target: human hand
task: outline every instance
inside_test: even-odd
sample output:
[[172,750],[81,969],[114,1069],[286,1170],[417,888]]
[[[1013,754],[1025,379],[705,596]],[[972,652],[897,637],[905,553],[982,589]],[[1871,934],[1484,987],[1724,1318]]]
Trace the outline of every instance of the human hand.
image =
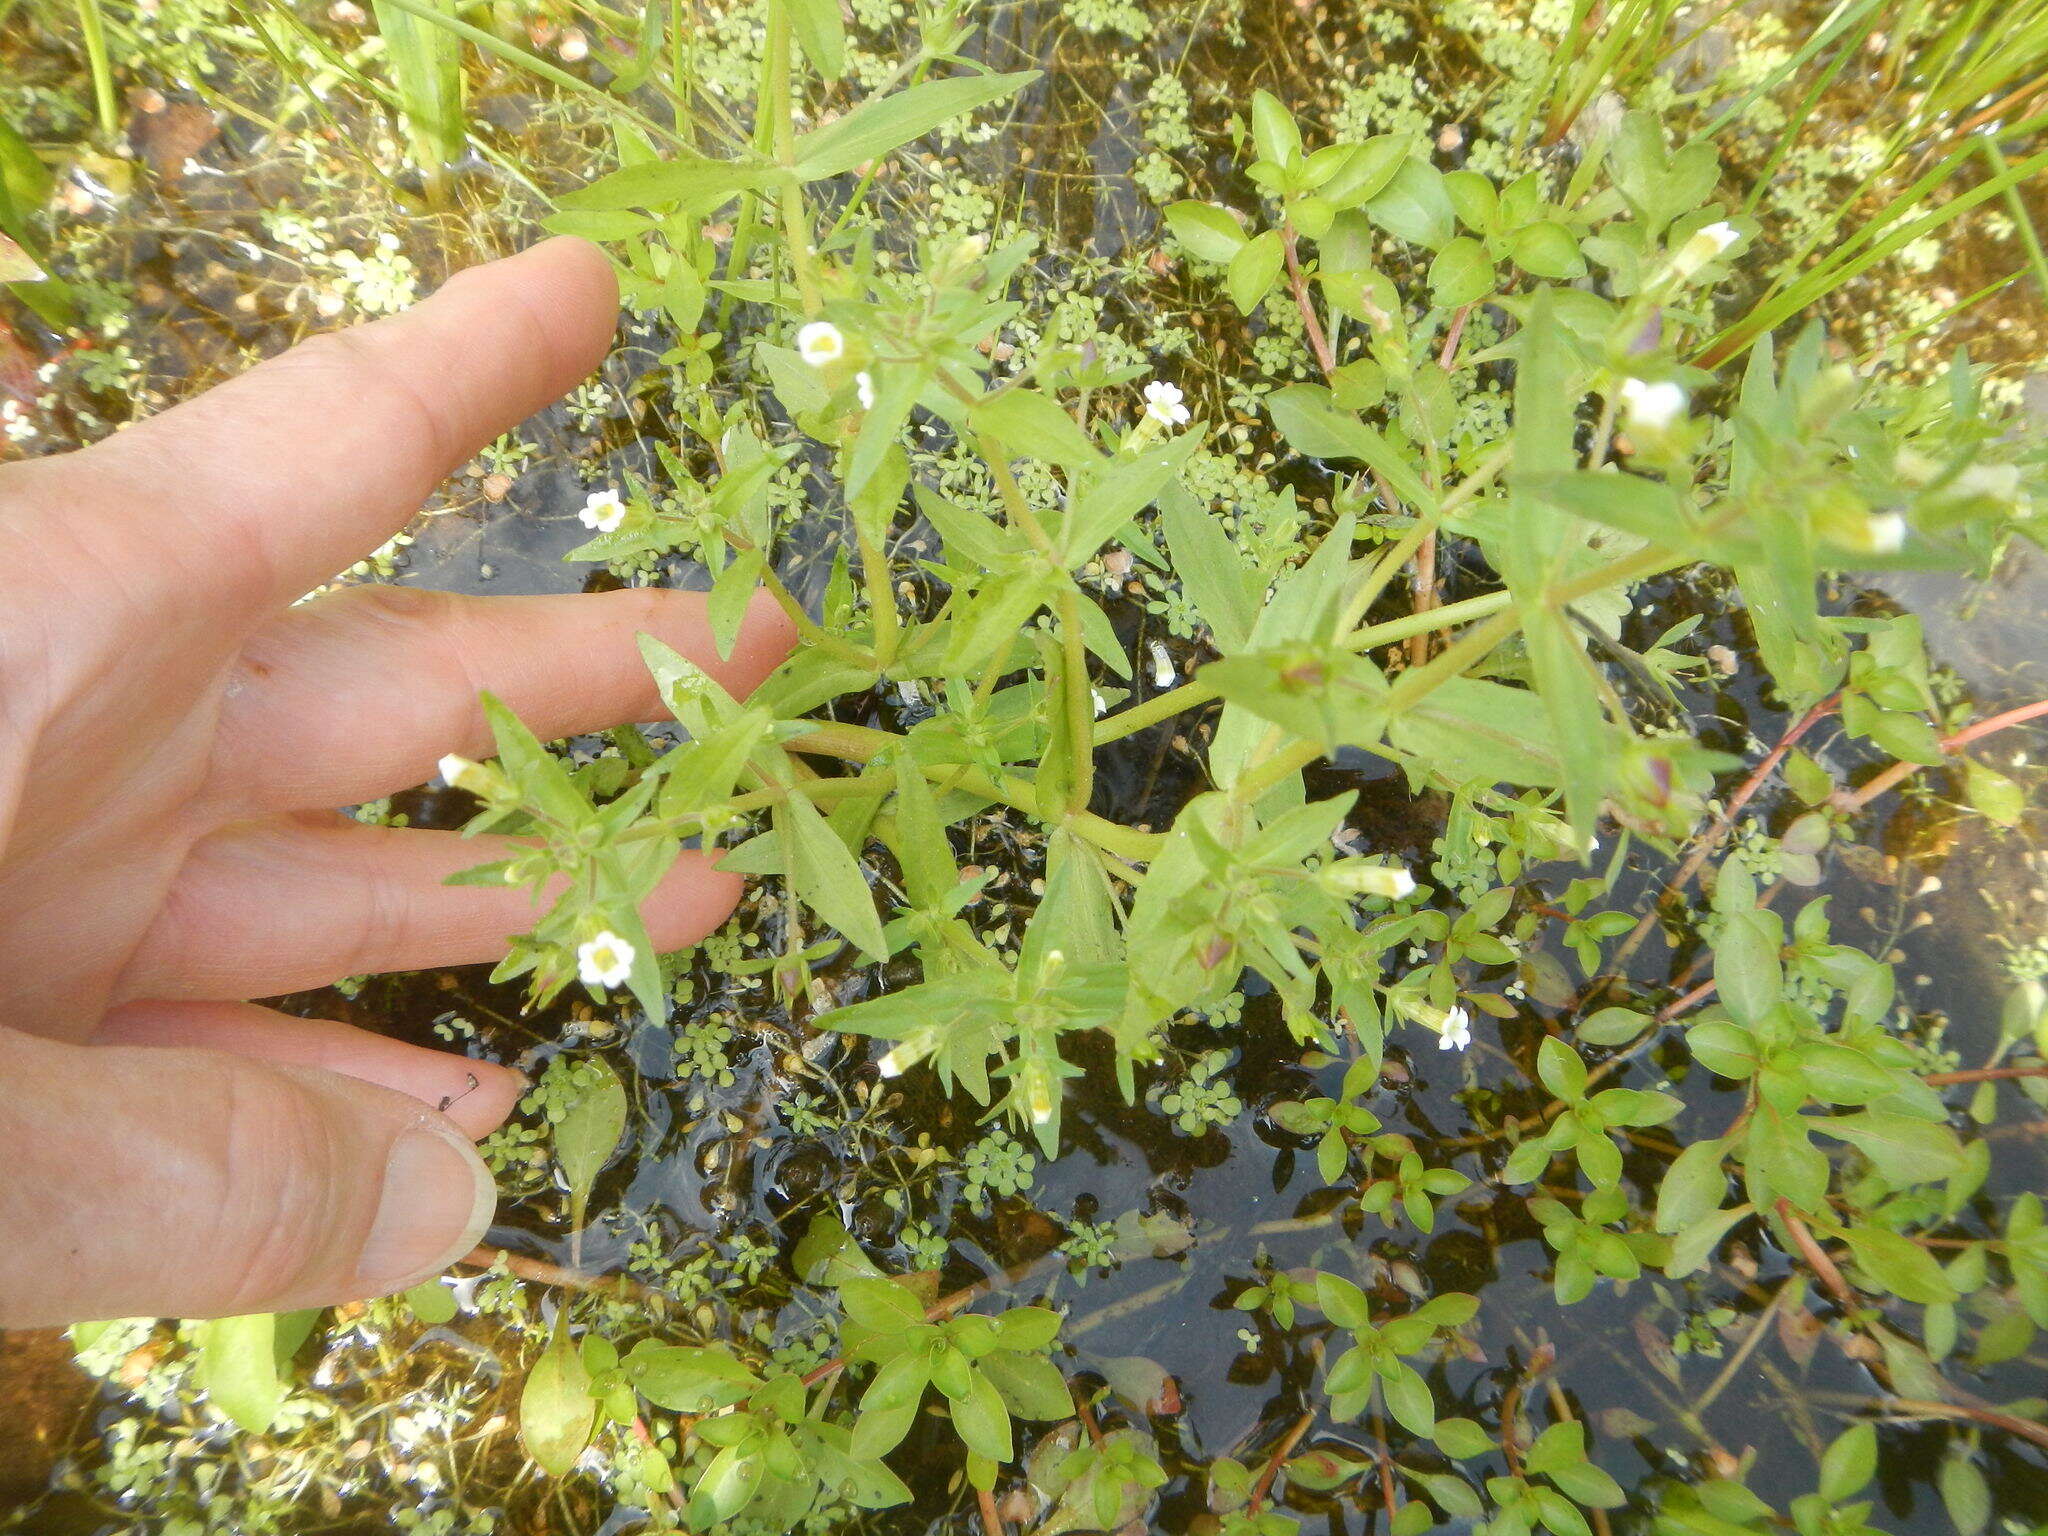
[[[640,631],[661,638],[743,693],[780,663],[792,636],[772,604],[756,603],[729,662],[716,658],[701,596],[648,590],[570,597],[456,597],[403,587],[357,586],[293,607],[299,596],[389,537],[457,464],[590,373],[604,355],[618,309],[610,268],[592,246],[561,239],[459,276],[408,314],[316,339],[207,394],[81,453],[0,467],[0,1159],[0,1327],[136,1315],[200,1317],[284,1310],[394,1291],[435,1274],[477,1242],[495,1205],[491,1178],[470,1144],[508,1114],[522,1086],[512,1071],[243,1003],[362,974],[495,959],[535,915],[525,890],[443,885],[445,876],[505,854],[495,839],[361,825],[332,810],[426,781],[442,754],[491,750],[477,692],[494,691],[545,739],[658,717],[660,702],[635,647]],[[692,944],[728,916],[740,882],[686,853],[644,911],[659,947]]]

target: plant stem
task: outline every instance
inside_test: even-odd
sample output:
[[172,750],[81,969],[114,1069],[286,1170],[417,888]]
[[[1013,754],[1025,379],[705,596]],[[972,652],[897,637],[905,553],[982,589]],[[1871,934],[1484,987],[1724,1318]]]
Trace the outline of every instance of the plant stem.
[[1820,1245],[1791,1206],[1789,1199],[1780,1196],[1775,1205],[1776,1213],[1787,1228],[1807,1265],[1846,1311],[1852,1313],[1860,1309],[1861,1303],[1834,1262]]
[[[1977,740],[2006,728],[2048,715],[2048,700],[2042,700],[2005,711],[1963,728],[1940,742],[1941,751],[1950,755]],[[1860,810],[1928,765],[1901,761],[1895,763],[1855,791],[1837,795],[1835,804],[1851,812]]]
[[868,598],[874,626],[874,663],[879,671],[886,672],[897,657],[901,630],[887,558],[857,526],[855,532],[856,547],[861,561],[864,589]]
[[102,136],[110,142],[119,134],[120,122],[104,20],[99,0],[79,0],[77,5],[83,41],[93,83],[96,108]]
[[1280,1467],[1287,1457],[1293,1451],[1314,1421],[1314,1411],[1304,1413],[1297,1419],[1269,1457],[1252,1491],[1247,1507],[1248,1513],[1255,1516],[1263,1506]]
[[[1425,615],[1409,614],[1356,631],[1341,642],[1345,649],[1356,652],[1407,638],[1421,629],[1449,628],[1498,613],[1512,601],[1507,591],[1501,590],[1434,609]],[[1187,683],[1094,723],[1094,737],[1098,745],[1125,737],[1219,697],[1214,688],[1201,682],[1199,673]]]
[[1737,817],[1799,740],[1815,725],[1838,707],[1842,694],[1838,691],[1810,708],[1757,765],[1730,798],[1723,812],[1698,839],[1689,856],[1660,892],[1607,966],[1609,976],[1619,972],[1645,939],[1657,920],[1658,910],[1685,888],[1729,831]]
[[[1043,806],[1032,781],[1008,773],[993,777],[977,767],[949,764],[922,768],[926,777],[1011,806],[1049,825],[1063,825],[1097,846],[1132,862],[1149,862],[1166,842],[1162,834],[1140,832],[1088,812],[1063,816],[1055,809]],[[816,728],[784,743],[791,750],[864,763],[901,744],[904,738],[888,732],[836,722],[816,722]]]
[[1337,367],[1333,351],[1314,308],[1299,261],[1296,231],[1290,220],[1283,226],[1282,235],[1284,257],[1291,290],[1304,324],[1306,335],[1321,371],[1327,381],[1334,373]]

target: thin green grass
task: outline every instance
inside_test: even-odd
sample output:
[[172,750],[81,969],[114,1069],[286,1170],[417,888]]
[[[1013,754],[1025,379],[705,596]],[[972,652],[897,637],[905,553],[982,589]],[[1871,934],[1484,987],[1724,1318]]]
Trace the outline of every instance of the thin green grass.
[[82,40],[92,80],[95,105],[101,135],[111,142],[119,132],[121,126],[105,23],[99,0],[76,0]]

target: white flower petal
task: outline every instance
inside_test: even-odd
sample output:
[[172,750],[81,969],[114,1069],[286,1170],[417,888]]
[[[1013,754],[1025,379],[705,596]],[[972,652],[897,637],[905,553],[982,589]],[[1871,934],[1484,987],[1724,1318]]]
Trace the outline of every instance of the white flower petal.
[[822,368],[840,359],[845,353],[845,339],[840,330],[830,322],[821,320],[808,323],[798,331],[796,339],[798,352],[805,362],[815,368]]
[[631,943],[610,930],[604,930],[579,946],[577,952],[579,976],[586,985],[608,989],[618,987],[629,978],[638,951]]

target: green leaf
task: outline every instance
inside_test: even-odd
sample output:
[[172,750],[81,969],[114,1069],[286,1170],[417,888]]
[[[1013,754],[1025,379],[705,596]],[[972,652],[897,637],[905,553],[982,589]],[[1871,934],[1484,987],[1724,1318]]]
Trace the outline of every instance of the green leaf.
[[1451,788],[1473,781],[1554,788],[1562,782],[1561,760],[1550,715],[1535,693],[1479,678],[1455,677],[1447,679],[1416,703],[1392,716],[1388,726],[1388,740],[1429,768],[1432,778]]
[[1403,1364],[1393,1379],[1383,1379],[1383,1389],[1389,1413],[1405,1428],[1414,1434],[1426,1437],[1431,1435],[1435,1426],[1433,1398],[1426,1381],[1414,1368]]
[[808,799],[794,793],[775,806],[774,825],[785,856],[788,882],[796,896],[873,960],[886,960],[889,950],[872,894],[856,859]]
[[1966,755],[1962,760],[1965,772],[1965,794],[1971,807],[1997,824],[2007,827],[2018,826],[2026,807],[2026,793],[2015,780]]
[[1717,1139],[1692,1143],[1684,1149],[1668,1168],[1659,1187],[1654,1226],[1659,1233],[1674,1234],[1697,1223],[1717,1210],[1726,1192],[1727,1180],[1723,1164],[1726,1148],[1724,1141]]
[[1280,275],[1284,260],[1282,236],[1276,231],[1268,230],[1249,240],[1231,258],[1227,269],[1226,286],[1233,302],[1242,313],[1251,314],[1271,290]]
[[1411,457],[1353,414],[1335,409],[1326,387],[1296,383],[1267,395],[1266,406],[1275,426],[1296,450],[1316,459],[1359,459],[1380,475],[1399,498],[1417,513],[1432,511],[1437,503]]
[[1134,454],[1126,453],[1086,474],[1071,493],[1065,523],[1058,540],[1063,559],[1069,567],[1078,566],[1095,555],[1107,541],[1162,494],[1200,443],[1197,434],[1191,432]]
[[1809,1212],[1822,1208],[1830,1179],[1827,1157],[1810,1143],[1809,1128],[1816,1124],[1799,1115],[1782,1113],[1767,1103],[1762,1103],[1752,1117],[1745,1136],[1745,1163],[1753,1189],[1760,1179],[1771,1195],[1788,1198],[1795,1207]]
[[1408,157],[1413,143],[1411,136],[1403,134],[1384,134],[1374,136],[1352,147],[1352,152],[1339,170],[1317,190],[1319,196],[1340,208],[1355,207],[1377,196],[1393,180]]
[[1507,525],[1490,551],[1506,580],[1521,619],[1533,680],[1551,721],[1563,762],[1566,805],[1572,829],[1582,839],[1591,839],[1618,753],[1580,636],[1551,595],[1569,553],[1584,546],[1583,534],[1549,507],[1534,488],[1545,478],[1574,468],[1573,416],[1580,392],[1566,334],[1556,315],[1553,290],[1542,288],[1533,296],[1521,340],[1521,359],[1516,381]]
[[1973,1459],[1966,1442],[1952,1442],[1938,1473],[1938,1488],[1951,1521],[1959,1536],[1976,1536],[1988,1525],[1992,1512],[1992,1493],[1986,1478]]
[[207,1320],[197,1325],[198,1344],[195,1380],[216,1408],[243,1430],[254,1435],[268,1432],[284,1399],[284,1385],[279,1372],[276,1347],[278,1318],[274,1313]]
[[1255,90],[1252,103],[1252,127],[1255,147],[1260,158],[1275,166],[1285,166],[1300,156],[1302,147],[1301,132],[1286,108],[1269,90]]
[[1239,221],[1228,211],[1213,204],[1186,200],[1169,205],[1165,211],[1165,218],[1174,236],[1196,259],[1220,265],[1228,264],[1247,243],[1248,237]]
[[661,212],[677,208],[700,214],[709,212],[744,191],[757,189],[785,179],[788,172],[764,160],[717,160],[679,149],[672,159],[628,166],[559,196],[558,204],[568,210],[606,212],[638,208]]
[[1817,1492],[1826,1503],[1840,1504],[1851,1498],[1868,1484],[1876,1469],[1878,1446],[1875,1428],[1869,1421],[1853,1425],[1828,1446],[1821,1459]]
[[1434,1429],[1434,1442],[1446,1455],[1458,1460],[1471,1459],[1490,1454],[1496,1445],[1492,1437],[1474,1420],[1462,1417],[1437,1419]]
[[569,1338],[565,1318],[559,1318],[553,1338],[529,1374],[521,1394],[519,1413],[521,1439],[534,1462],[551,1475],[561,1477],[570,1471],[589,1442],[594,1427],[597,1404],[590,1391],[590,1378],[580,1354]]
[[1538,1074],[1543,1083],[1560,1099],[1573,1103],[1583,1096],[1588,1071],[1578,1054],[1557,1037],[1546,1037],[1538,1050]]
[[602,1059],[592,1058],[578,1066],[579,1075],[590,1074],[588,1085],[583,1087],[554,1124],[554,1152],[568,1186],[573,1242],[580,1245],[580,1235],[586,1223],[588,1198],[596,1179],[616,1150],[625,1129],[628,1107],[627,1093],[614,1070]]
[[706,1468],[692,1492],[684,1517],[695,1525],[713,1525],[732,1519],[753,1501],[767,1472],[764,1459],[753,1447],[733,1443],[722,1448]]
[[1767,910],[1751,908],[1729,914],[1723,935],[1715,947],[1715,976],[1720,1002],[1739,1023],[1754,1026],[1786,996],[1779,953],[1783,937],[1781,920]]
[[925,81],[884,97],[872,97],[838,119],[801,137],[794,147],[796,175],[806,183],[847,172],[919,138],[953,118],[1008,97],[1039,76],[1039,70],[1027,70],[1014,73],[958,76],[938,81]]
[[1551,1474],[1562,1468],[1585,1461],[1584,1426],[1575,1420],[1565,1420],[1553,1424],[1543,1431],[1530,1446],[1524,1457],[1524,1469],[1531,1474]]
[[1738,1223],[1753,1213],[1753,1206],[1744,1204],[1715,1212],[1696,1221],[1674,1235],[1669,1255],[1664,1264],[1664,1271],[1670,1278],[1680,1278],[1700,1268],[1730,1230]]
[[1010,1418],[1000,1392],[980,1369],[972,1371],[969,1389],[966,1394],[952,1401],[951,1408],[955,1429],[968,1449],[999,1464],[1009,1462],[1014,1450]]
[[1876,1227],[1856,1226],[1847,1229],[1846,1237],[1863,1277],[1877,1287],[1910,1301],[1926,1305],[1952,1303],[1961,1298],[1933,1254],[1899,1233]]
[[805,56],[819,73],[828,80],[838,80],[845,73],[845,29],[838,0],[776,0],[787,5],[795,37]]
[[1509,242],[1511,258],[1525,271],[1536,276],[1564,282],[1582,275],[1587,271],[1587,264],[1570,232],[1564,226],[1552,221],[1541,221],[1516,230]]
[[457,1312],[457,1302],[453,1291],[438,1279],[432,1279],[415,1286],[404,1294],[404,1299],[416,1318],[426,1327],[438,1327],[452,1320]]
[[1900,1188],[1947,1179],[1963,1170],[1964,1156],[1961,1144],[1947,1125],[1886,1110],[1869,1110],[1855,1115],[1816,1119],[1811,1122],[1813,1129],[1856,1145],[1887,1181]]
[[1455,307],[1475,303],[1491,294],[1496,289],[1494,264],[1482,244],[1471,236],[1460,236],[1446,243],[1431,264],[1428,278],[1432,304],[1443,307]]
[[1092,439],[1051,397],[1034,390],[1011,387],[978,400],[968,413],[973,430],[987,434],[1012,451],[1065,467],[1081,467],[1099,462],[1103,458]]
[[1018,1353],[1007,1349],[996,1351],[979,1361],[980,1371],[995,1385],[1010,1413],[1030,1419],[1051,1420],[1069,1418],[1073,1412],[1073,1401],[1060,1370],[1052,1361],[1042,1356]]
[[1433,250],[1445,245],[1455,234],[1455,212],[1440,172],[1417,158],[1404,158],[1385,187],[1365,204],[1365,211],[1375,224],[1401,240]]
[[641,1395],[656,1406],[680,1413],[710,1413],[739,1402],[761,1384],[751,1370],[721,1346],[665,1346],[648,1341],[636,1346],[623,1362],[624,1376]]
[[1159,498],[1163,526],[1175,572],[1198,613],[1208,625],[1218,650],[1226,656],[1247,646],[1265,588],[1256,571],[1246,564],[1218,518],[1179,485],[1170,485]]
[[586,826],[595,816],[589,802],[573,782],[563,764],[542,745],[509,708],[487,691],[478,696],[493,733],[500,764],[523,798],[543,816],[571,829]]

